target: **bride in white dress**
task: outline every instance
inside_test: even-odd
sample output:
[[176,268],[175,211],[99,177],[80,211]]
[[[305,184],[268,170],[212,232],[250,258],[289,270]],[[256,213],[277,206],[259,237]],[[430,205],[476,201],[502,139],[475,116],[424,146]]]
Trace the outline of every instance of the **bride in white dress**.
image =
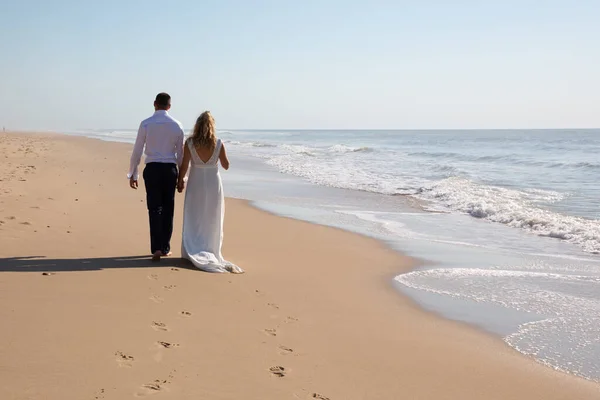
[[[185,196],[183,231],[182,240],[182,257],[191,261],[198,269],[209,272],[217,272],[244,273],[241,268],[223,258],[221,250],[223,238],[224,198],[222,183],[218,163],[227,171],[229,163],[222,141],[215,136],[215,122],[210,112],[205,111],[197,120],[192,134],[184,146],[184,156],[177,187],[180,193],[187,186]],[[189,168],[189,175],[186,186],[185,178]]]

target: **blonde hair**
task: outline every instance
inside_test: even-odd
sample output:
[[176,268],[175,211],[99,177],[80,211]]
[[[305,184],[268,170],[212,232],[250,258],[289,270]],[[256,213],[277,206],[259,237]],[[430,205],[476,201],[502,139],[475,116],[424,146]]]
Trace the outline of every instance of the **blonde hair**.
[[204,111],[198,118],[196,122],[190,139],[195,146],[210,148],[214,148],[216,145],[217,139],[215,135],[215,121],[213,117],[209,111]]

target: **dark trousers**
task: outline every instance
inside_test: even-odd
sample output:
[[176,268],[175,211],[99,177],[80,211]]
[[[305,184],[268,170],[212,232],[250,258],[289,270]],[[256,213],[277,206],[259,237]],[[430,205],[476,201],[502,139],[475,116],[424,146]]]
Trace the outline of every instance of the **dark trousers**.
[[161,251],[166,254],[170,251],[170,241],[172,237],[175,194],[178,176],[176,164],[166,163],[148,163],[143,171],[143,175],[147,197],[147,204],[149,215],[151,246],[151,252]]

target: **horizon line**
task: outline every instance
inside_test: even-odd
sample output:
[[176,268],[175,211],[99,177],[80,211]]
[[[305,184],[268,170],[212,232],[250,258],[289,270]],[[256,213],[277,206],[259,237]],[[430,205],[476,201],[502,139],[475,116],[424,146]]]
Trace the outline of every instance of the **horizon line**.
[[[600,130],[600,127],[571,127],[567,128],[217,128],[217,132],[221,131],[262,131],[266,132],[273,131],[295,131],[299,132],[310,131],[377,131],[381,132],[388,131],[411,131],[415,132],[448,131],[545,131],[592,130]],[[108,130],[119,131],[117,130],[137,131],[137,128],[114,128],[83,128],[49,129],[22,128],[12,129],[7,129],[5,133],[14,132],[70,132],[82,130],[101,131]],[[189,128],[184,131],[189,131],[193,128]]]

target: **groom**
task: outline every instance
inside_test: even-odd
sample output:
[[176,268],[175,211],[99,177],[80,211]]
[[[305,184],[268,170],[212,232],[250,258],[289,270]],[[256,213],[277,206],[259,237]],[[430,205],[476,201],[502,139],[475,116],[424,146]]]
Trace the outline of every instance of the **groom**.
[[138,188],[138,168],[143,151],[145,155],[145,166],[143,174],[147,197],[147,205],[149,214],[152,259],[158,261],[161,257],[170,255],[170,241],[173,229],[173,222],[175,193],[178,177],[178,170],[181,166],[183,155],[184,132],[181,123],[171,117],[168,111],[171,106],[171,97],[166,93],[159,93],[154,102],[155,113],[140,124],[130,163],[128,176],[132,190]]

